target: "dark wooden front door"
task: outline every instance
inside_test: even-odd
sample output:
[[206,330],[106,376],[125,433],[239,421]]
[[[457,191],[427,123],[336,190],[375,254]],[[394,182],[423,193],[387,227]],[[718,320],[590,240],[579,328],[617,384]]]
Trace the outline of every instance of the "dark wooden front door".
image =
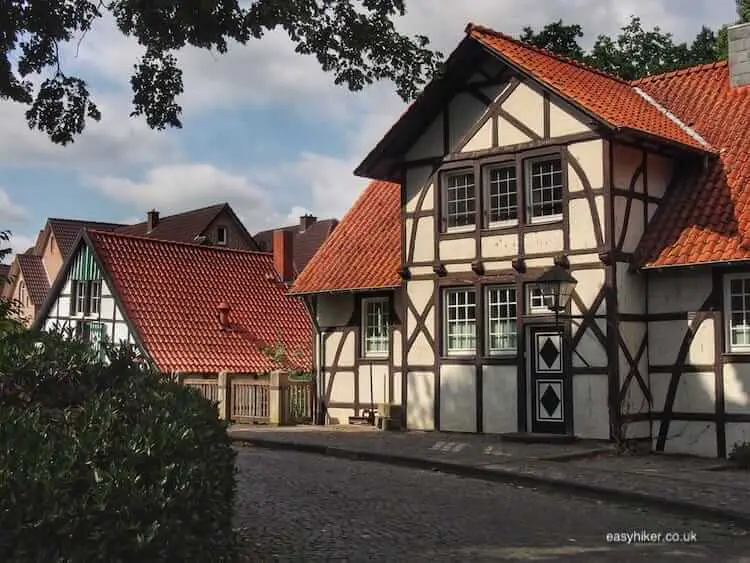
[[528,367],[530,428],[532,433],[566,434],[571,408],[568,383],[565,379],[565,344],[562,330],[553,326],[529,327],[527,362]]

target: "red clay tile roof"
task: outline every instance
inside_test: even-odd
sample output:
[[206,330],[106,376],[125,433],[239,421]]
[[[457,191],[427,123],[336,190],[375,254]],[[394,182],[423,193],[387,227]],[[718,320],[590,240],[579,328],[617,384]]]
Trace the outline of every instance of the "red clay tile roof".
[[695,180],[669,193],[652,220],[636,252],[637,264],[646,267],[670,266],[750,259],[750,134],[750,87],[730,88],[728,63],[724,62],[695,67],[644,79],[634,83],[685,121],[689,123],[710,143],[721,150],[720,159],[713,160]]
[[[125,226],[121,224],[57,218],[48,218],[48,224],[57,242],[63,261],[69,256],[78,237],[82,229],[89,228],[105,231],[110,231]],[[36,251],[42,253],[43,248]],[[33,252],[34,248],[29,249]]]
[[228,204],[222,203],[160,218],[156,226],[150,233],[147,229],[147,222],[143,222],[132,225],[123,226],[116,232],[125,234],[178,242],[193,243],[196,237],[201,234]]
[[[338,220],[334,219],[327,219],[314,222],[309,228],[304,231],[300,225],[294,225],[280,228],[283,230],[292,231],[294,234],[293,243],[294,263],[295,269],[298,273],[304,270],[304,269],[316,252],[330,235],[338,224]],[[274,231],[280,229],[272,229],[258,232],[253,237],[261,250],[265,251],[272,252],[272,241]]]
[[703,151],[711,152],[712,148],[702,143],[688,132],[686,127],[675,122],[637,92],[631,84],[601,71],[561,57],[539,48],[529,45],[504,34],[470,23],[466,29],[466,34],[508,62],[534,77],[566,99],[613,127],[648,135]]
[[25,253],[17,255],[18,264],[29,295],[30,299],[34,306],[41,306],[44,302],[47,295],[50,289],[50,286],[45,268],[41,257],[33,254]]
[[[104,232],[88,231],[93,248],[112,280],[115,292],[120,298],[124,311],[148,353],[160,370],[209,373],[225,370],[249,373],[267,372],[275,368],[273,361],[262,351],[263,347],[283,342],[289,356],[290,368],[310,370],[312,363],[312,323],[302,300],[288,295],[285,287],[278,282],[271,254],[164,241]],[[223,300],[231,306],[232,331],[220,331],[217,307]]]
[[401,281],[398,272],[400,265],[401,241],[400,185],[381,181],[373,181],[366,188],[327,240],[310,261],[293,285],[292,294],[319,293],[344,290],[358,290],[397,287]]

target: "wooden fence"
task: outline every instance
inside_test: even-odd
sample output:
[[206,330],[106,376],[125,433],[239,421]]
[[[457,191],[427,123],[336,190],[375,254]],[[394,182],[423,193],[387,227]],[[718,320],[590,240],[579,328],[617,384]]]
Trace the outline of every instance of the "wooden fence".
[[198,389],[205,398],[217,403],[220,418],[228,419],[237,424],[303,424],[312,422],[315,396],[313,380],[309,379],[290,379],[285,372],[275,372],[268,376],[233,374],[224,372],[216,376],[181,376],[180,380],[184,384]]

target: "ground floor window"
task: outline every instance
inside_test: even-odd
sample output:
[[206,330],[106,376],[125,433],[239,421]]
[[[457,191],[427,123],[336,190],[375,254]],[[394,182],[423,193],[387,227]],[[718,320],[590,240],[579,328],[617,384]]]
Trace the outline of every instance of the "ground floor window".
[[446,290],[444,295],[445,311],[445,327],[446,351],[448,355],[468,355],[476,353],[477,334],[476,327],[476,293],[474,288],[456,288]]
[[364,357],[385,357],[388,355],[390,331],[390,312],[389,314],[390,303],[388,297],[382,298],[367,298],[362,300],[362,339],[363,353]]
[[509,286],[491,286],[486,289],[487,317],[487,354],[492,355],[498,355],[515,354],[517,350],[517,300],[515,287]]
[[727,348],[729,352],[750,352],[750,275],[728,275],[725,280],[725,309],[724,314],[727,333]]

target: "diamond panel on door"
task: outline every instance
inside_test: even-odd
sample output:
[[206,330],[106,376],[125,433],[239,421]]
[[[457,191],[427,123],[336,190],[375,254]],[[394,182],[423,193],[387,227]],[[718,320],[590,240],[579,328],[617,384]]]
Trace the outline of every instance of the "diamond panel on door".
[[558,380],[536,380],[537,390],[536,394],[538,401],[536,411],[537,420],[541,422],[560,422],[564,421],[562,382]]
[[562,359],[561,336],[559,333],[538,332],[536,335],[536,371],[539,373],[562,373]]

